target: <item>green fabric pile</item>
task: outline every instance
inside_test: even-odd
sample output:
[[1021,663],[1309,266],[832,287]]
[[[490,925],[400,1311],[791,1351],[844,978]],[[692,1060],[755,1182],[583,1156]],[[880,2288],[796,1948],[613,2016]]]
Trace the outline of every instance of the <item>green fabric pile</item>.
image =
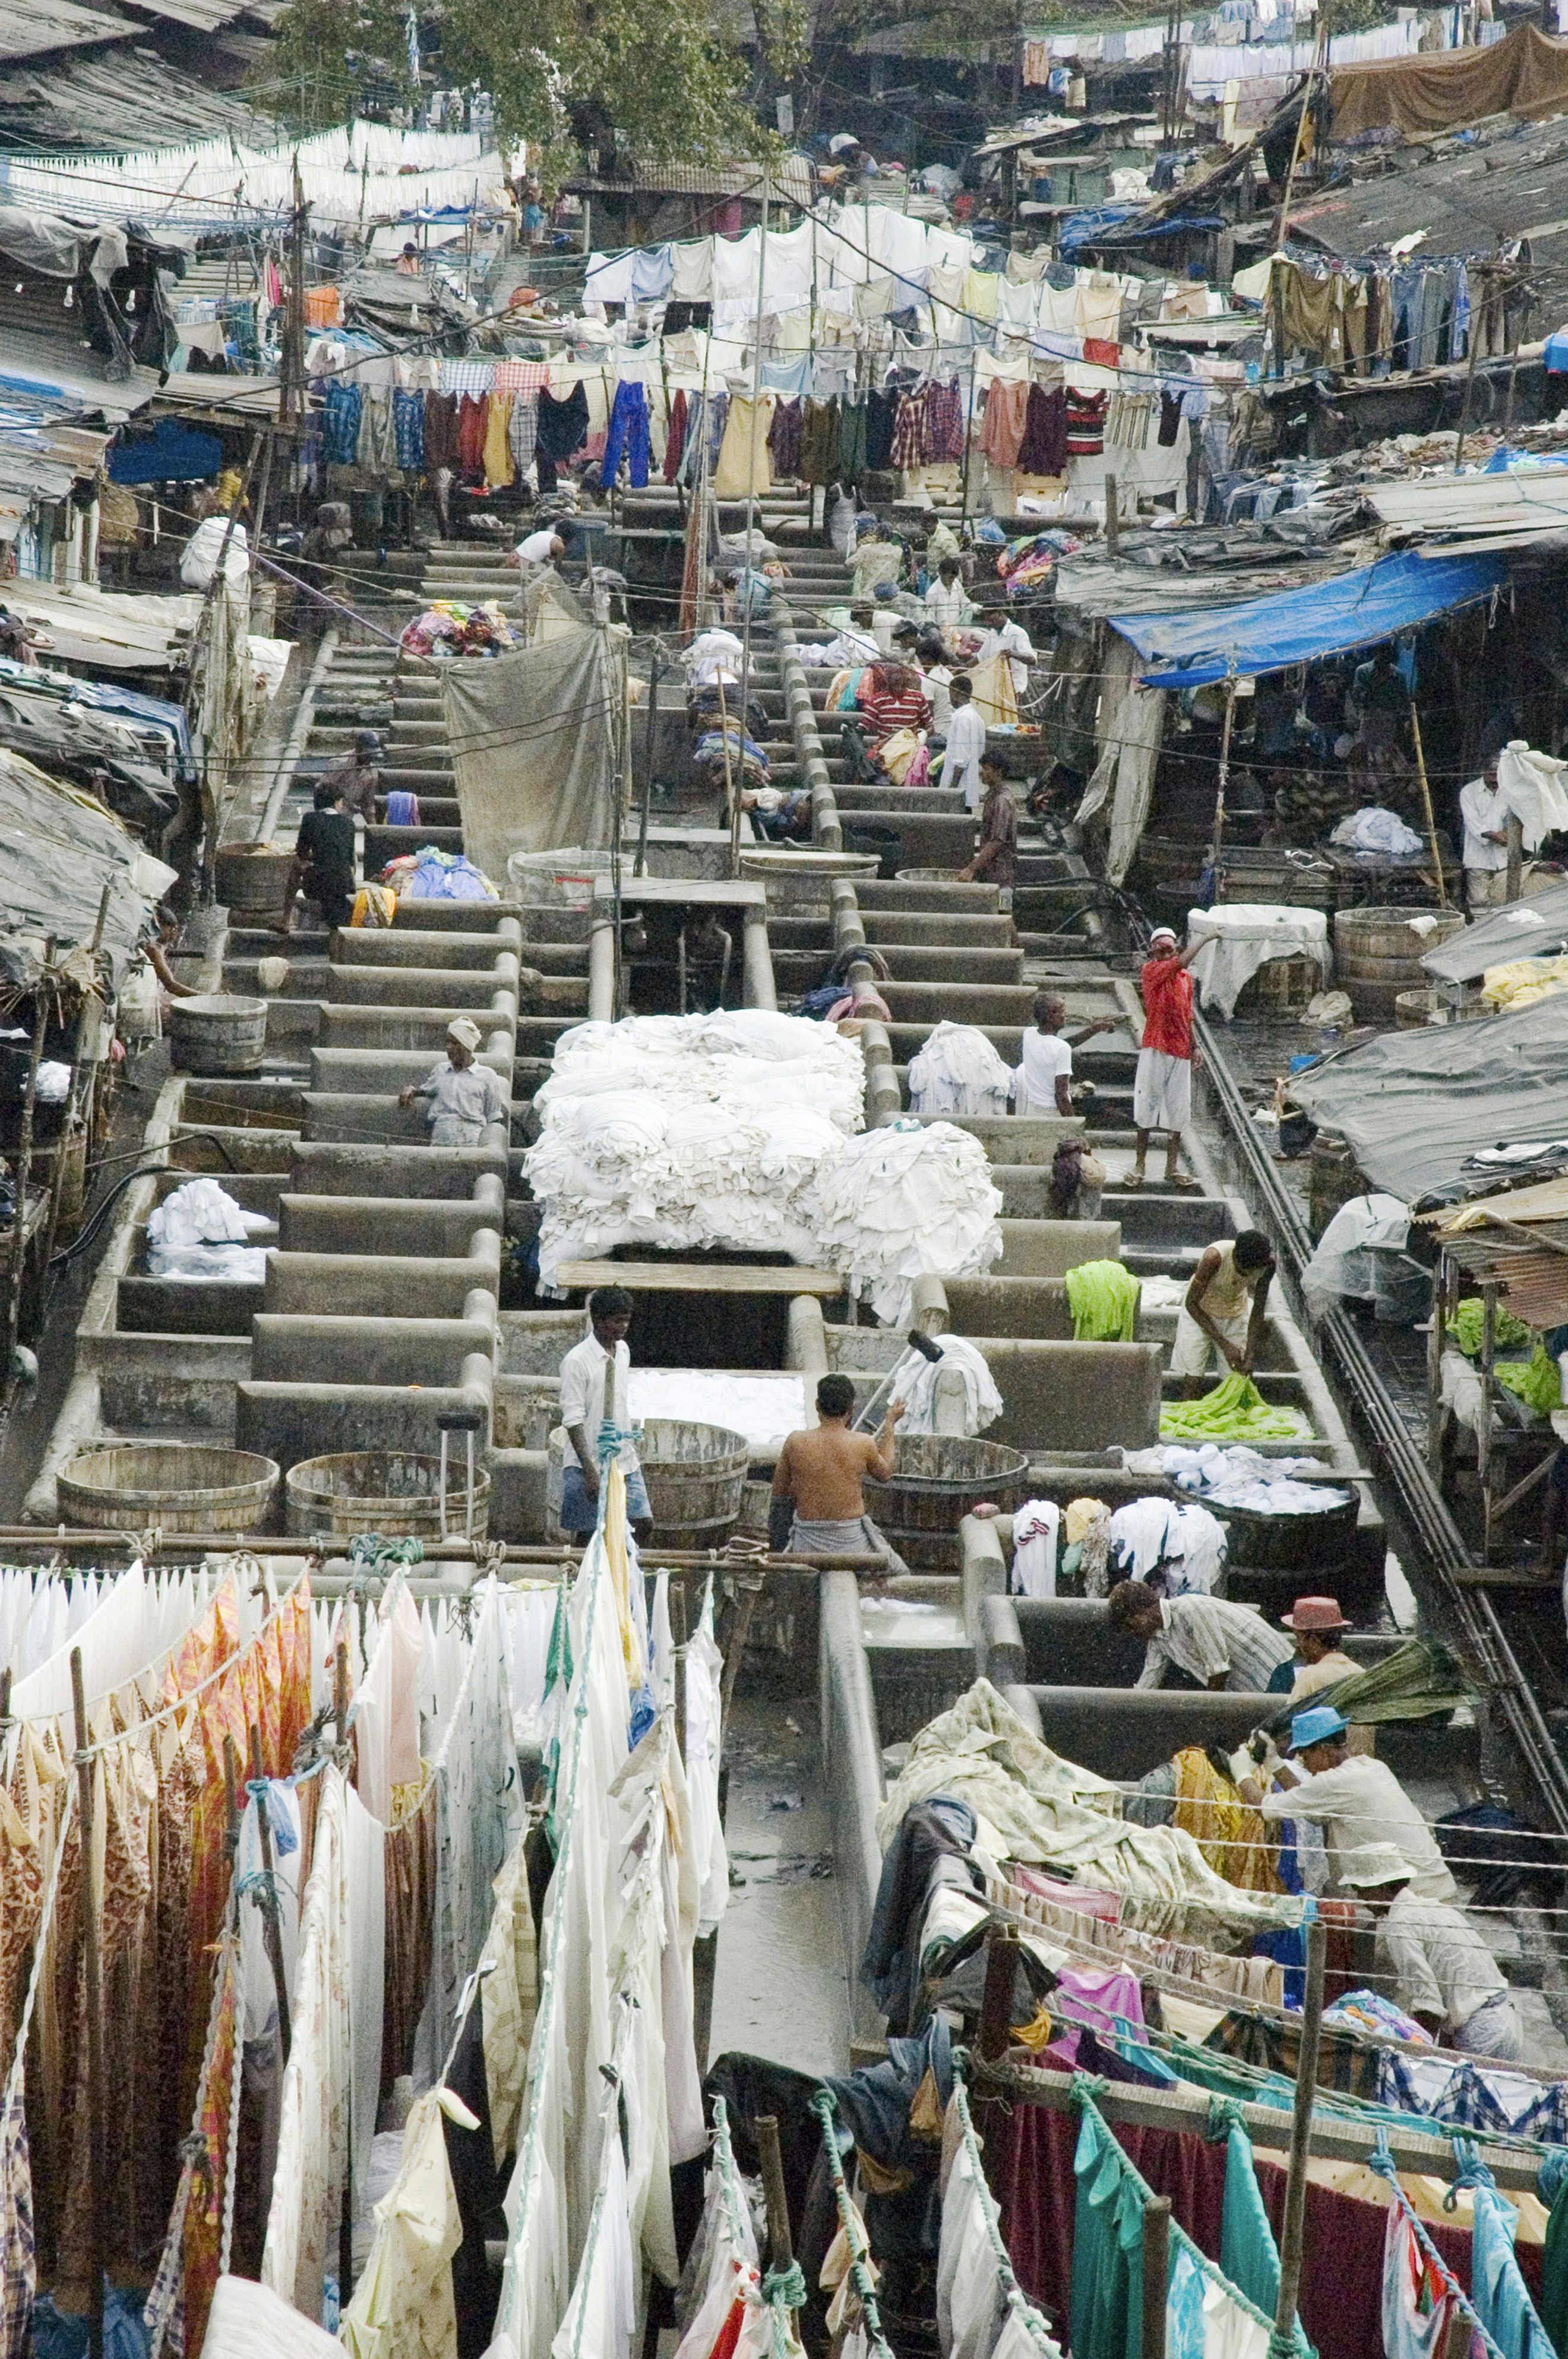
[[1065,1282],[1076,1342],[1132,1341],[1141,1289],[1141,1283],[1119,1261],[1102,1259],[1084,1263],[1067,1272]]
[[[1450,1712],[1465,1700],[1465,1691],[1454,1658],[1444,1646],[1413,1638],[1378,1663],[1313,1693],[1311,1705],[1331,1705],[1348,1721],[1364,1725],[1416,1719]],[[1270,1724],[1278,1730],[1287,1723],[1294,1708],[1286,1705]]]
[[1493,1374],[1498,1383],[1514,1393],[1539,1416],[1545,1417],[1563,1405],[1562,1381],[1559,1364],[1546,1351],[1543,1343],[1538,1341],[1530,1362],[1494,1362]]
[[[1480,1299],[1467,1298],[1460,1302],[1447,1327],[1462,1352],[1469,1358],[1478,1358],[1482,1348],[1484,1309]],[[1504,1348],[1529,1343],[1534,1332],[1526,1323],[1498,1305],[1495,1319],[1495,1346]]]
[[1161,1410],[1160,1430],[1161,1440],[1181,1441],[1254,1441],[1312,1438],[1311,1421],[1298,1409],[1267,1405],[1251,1378],[1234,1372],[1200,1400],[1165,1403]]

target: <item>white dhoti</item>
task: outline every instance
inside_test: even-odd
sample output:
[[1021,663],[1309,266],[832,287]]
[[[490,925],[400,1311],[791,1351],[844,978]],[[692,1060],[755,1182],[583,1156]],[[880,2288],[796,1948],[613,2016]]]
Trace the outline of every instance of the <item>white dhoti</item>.
[[[1222,1360],[1208,1336],[1184,1306],[1179,1311],[1170,1363],[1170,1373],[1180,1377],[1200,1377],[1209,1368],[1211,1353],[1218,1365]],[[1236,1319],[1227,1321],[1208,1314],[1212,1323],[1238,1350],[1245,1348],[1250,1321],[1250,1304]]]
[[1191,1060],[1144,1047],[1140,1052],[1133,1087],[1133,1118],[1136,1128],[1147,1131],[1180,1132],[1188,1125],[1191,1111]]

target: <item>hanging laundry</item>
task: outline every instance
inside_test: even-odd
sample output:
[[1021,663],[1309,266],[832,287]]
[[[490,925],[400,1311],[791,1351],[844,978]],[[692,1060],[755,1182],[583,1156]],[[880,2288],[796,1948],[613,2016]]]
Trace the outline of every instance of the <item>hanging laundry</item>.
[[508,429],[509,448],[518,476],[529,473],[534,465],[537,436],[538,407],[538,390],[518,391],[513,398]]
[[892,462],[891,454],[897,408],[898,396],[872,391],[865,398],[864,462],[867,471],[884,471]]
[[925,426],[923,397],[906,394],[900,397],[890,453],[890,464],[896,470],[910,472],[921,466],[925,461]]
[[833,472],[847,484],[860,484],[871,464],[868,442],[868,407],[865,400],[845,398],[839,410],[837,453]]
[[580,382],[558,400],[546,391],[539,393],[536,451],[540,492],[553,491],[557,484],[557,463],[569,460],[585,443],[589,421],[586,391]]
[[808,398],[804,407],[797,467],[801,481],[810,484],[825,484],[833,479],[838,471],[839,439],[839,420],[838,401]]
[[780,399],[769,430],[768,442],[772,468],[775,477],[795,477],[799,473],[804,421],[802,402],[797,399]]
[[488,421],[489,395],[464,394],[460,400],[458,417],[458,466],[464,476],[478,477],[483,473],[485,439]]
[[324,459],[329,465],[356,463],[364,395],[360,387],[339,379],[329,383],[323,407],[322,442]]
[[1069,389],[1065,397],[1066,413],[1066,452],[1069,459],[1098,455],[1103,451],[1105,425],[1109,398],[1108,393],[1089,394]]
[[[979,447],[989,463],[998,470],[1010,471],[1017,465],[1020,448],[1022,443],[1032,386],[1025,381],[1011,383],[999,381],[992,384],[987,395],[979,429]],[[1058,472],[1054,469],[1031,470],[1031,472]]]
[[393,396],[393,419],[397,465],[406,473],[420,473],[425,465],[425,415],[427,397],[422,393],[398,389]]
[[647,391],[643,384],[622,380],[617,386],[610,416],[603,457],[600,462],[600,484],[607,491],[617,480],[622,455],[627,459],[629,483],[633,488],[644,488],[648,480],[650,451],[650,429]]
[[1009,1584],[1011,1593],[1033,1598],[1053,1598],[1056,1593],[1057,1550],[1061,1512],[1056,1503],[1037,1498],[1025,1503],[1013,1516],[1013,1554]]
[[934,381],[926,387],[924,398],[924,463],[932,464],[962,462],[965,450],[964,402],[957,378],[942,383]]
[[492,393],[488,397],[482,462],[487,490],[508,488],[515,479],[515,465],[510,447],[509,429],[514,396],[503,393]]
[[1035,384],[1028,386],[1023,433],[1013,462],[1021,473],[1044,476],[1060,475],[1065,472],[1067,454],[1067,397],[1061,387],[1049,391]]
[[688,414],[687,396],[684,389],[677,389],[672,401],[662,472],[665,484],[673,484],[676,479],[687,437]]
[[458,399],[452,394],[430,391],[425,395],[424,440],[425,464],[428,469],[455,468],[459,459]]
[[771,489],[772,478],[767,439],[777,397],[765,390],[757,397],[737,396],[730,397],[723,439],[712,481],[715,496],[721,499],[743,499]]

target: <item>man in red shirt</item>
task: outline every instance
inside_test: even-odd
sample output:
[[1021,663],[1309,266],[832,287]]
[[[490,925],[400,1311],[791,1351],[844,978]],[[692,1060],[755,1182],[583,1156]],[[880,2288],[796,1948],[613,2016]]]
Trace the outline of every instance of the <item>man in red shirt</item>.
[[1127,1182],[1132,1189],[1143,1186],[1151,1133],[1161,1130],[1166,1136],[1166,1185],[1194,1190],[1196,1181],[1177,1170],[1181,1136],[1190,1118],[1193,1051],[1193,983],[1187,971],[1200,945],[1195,942],[1183,951],[1173,929],[1158,927],[1150,939],[1150,956],[1141,968],[1141,985],[1146,1017],[1132,1094],[1136,1139],[1135,1167]]
[[932,726],[932,707],[924,691],[920,672],[892,662],[873,668],[861,690],[860,723],[845,721],[841,728],[841,738],[852,777],[874,779],[882,777],[879,749],[889,737],[900,730],[927,731]]

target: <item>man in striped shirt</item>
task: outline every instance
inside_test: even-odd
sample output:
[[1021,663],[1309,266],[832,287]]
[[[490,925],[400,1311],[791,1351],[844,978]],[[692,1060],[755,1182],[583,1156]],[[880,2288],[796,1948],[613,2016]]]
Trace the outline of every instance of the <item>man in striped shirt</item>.
[[841,726],[841,741],[853,779],[877,779],[882,776],[879,749],[897,730],[927,731],[931,724],[931,704],[923,691],[919,671],[893,663],[875,668],[862,694],[858,720],[846,720]]
[[1209,1690],[1264,1693],[1274,1668],[1293,1654],[1292,1643],[1264,1622],[1256,1611],[1225,1600],[1193,1592],[1165,1600],[1142,1582],[1123,1581],[1112,1588],[1106,1603],[1112,1626],[1125,1628],[1146,1644],[1145,1662],[1135,1686],[1141,1690],[1162,1686],[1171,1662]]

